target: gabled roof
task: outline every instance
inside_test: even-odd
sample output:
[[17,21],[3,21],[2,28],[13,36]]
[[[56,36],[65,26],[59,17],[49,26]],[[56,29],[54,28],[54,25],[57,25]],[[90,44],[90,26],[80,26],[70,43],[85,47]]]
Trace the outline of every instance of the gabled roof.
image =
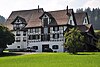
[[87,17],[88,19],[87,13],[86,12],[82,12],[80,13],[74,13],[77,25],[83,25],[84,18]]
[[91,24],[87,24],[85,25],[77,25],[77,28],[82,32],[89,32],[92,25]]
[[25,10],[17,11],[13,11],[9,17],[6,22],[6,26],[11,30],[13,27],[11,23],[14,21],[17,16],[19,16],[25,19],[27,23],[27,27],[32,27],[30,26],[36,27],[37,26],[41,26],[41,20],[39,18],[43,13],[44,12],[43,8],[39,8],[39,9]]
[[[49,12],[56,21],[57,23],[57,25],[62,25],[67,24],[67,23],[69,20],[69,16],[67,15],[67,11],[66,10],[60,10],[56,11],[51,11]],[[69,9],[68,11],[71,15],[72,12],[72,9]]]
[[50,18],[52,18],[52,15],[48,12],[44,12],[39,18],[39,19],[43,19],[42,18],[45,14]]
[[[49,16],[53,18],[56,22],[57,25],[63,25],[67,24],[68,20],[69,20],[69,16],[65,14],[68,12],[65,10],[60,10],[54,11],[44,12],[43,8],[39,8],[39,9],[28,10],[14,11],[13,11],[9,17],[6,22],[6,26],[10,29],[12,29],[13,28],[11,23],[14,21],[17,16],[21,17],[25,19],[27,23],[27,26],[25,27],[33,27],[42,26],[41,19],[38,18],[40,17],[45,13]],[[71,12],[74,10],[70,9],[68,11],[69,13],[73,13]]]
[[[67,15],[67,11],[65,10],[56,10],[58,11],[54,11],[44,12],[42,16],[40,16],[40,19],[42,19],[42,18],[45,14],[50,18],[51,18],[52,21],[56,23],[53,23],[53,25],[63,25],[67,24],[67,23],[69,20],[69,16]],[[70,14],[72,14],[72,9],[69,9],[68,12]]]
[[15,21],[18,20],[22,21],[22,23],[27,24],[25,19],[21,17],[17,16],[13,22],[10,24],[14,24]]

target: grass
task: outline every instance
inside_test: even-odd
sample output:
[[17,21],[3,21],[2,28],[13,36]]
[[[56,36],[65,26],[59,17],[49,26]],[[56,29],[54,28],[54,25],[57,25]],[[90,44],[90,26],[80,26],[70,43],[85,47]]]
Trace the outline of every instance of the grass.
[[100,32],[100,30],[94,30],[94,32]]
[[77,55],[71,55],[67,53],[44,53],[38,54],[26,55],[12,56],[8,56],[0,57],[0,67],[100,67],[100,53],[98,52],[94,52],[96,53],[92,52],[90,53],[80,53]]

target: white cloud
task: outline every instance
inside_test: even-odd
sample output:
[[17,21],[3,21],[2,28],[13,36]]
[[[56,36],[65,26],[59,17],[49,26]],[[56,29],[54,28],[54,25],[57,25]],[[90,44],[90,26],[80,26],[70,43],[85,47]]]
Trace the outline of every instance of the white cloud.
[[96,8],[100,7],[100,0],[87,0],[87,1],[84,5],[83,7],[85,8],[89,7],[92,8]]
[[25,0],[2,0],[0,3],[0,15],[2,15],[6,17],[7,18],[9,16],[11,12],[17,10],[21,10],[30,9],[34,7],[33,4],[36,2],[33,0],[27,0],[29,1]]
[[45,0],[42,0],[42,3],[40,0],[39,3],[40,7],[43,7],[45,9],[43,10],[49,11],[53,10],[62,9],[66,8],[67,4],[67,0],[47,0],[49,1]]
[[78,8],[87,7],[99,7],[100,6],[99,2],[100,4],[100,0],[1,0],[0,3],[0,15],[2,15],[7,18],[10,14],[12,11],[21,10],[25,10],[38,8],[38,5],[40,5],[40,8],[44,8],[45,11],[49,11],[56,10],[66,9],[67,4],[69,7],[70,8],[74,8],[74,9]]

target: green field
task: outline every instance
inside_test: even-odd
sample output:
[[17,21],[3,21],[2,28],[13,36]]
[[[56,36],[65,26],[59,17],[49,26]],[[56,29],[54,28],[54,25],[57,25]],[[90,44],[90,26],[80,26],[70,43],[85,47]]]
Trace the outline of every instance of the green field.
[[100,32],[100,30],[94,30],[94,32]]
[[44,53],[36,54],[26,55],[12,56],[8,56],[0,57],[0,67],[100,67],[100,54],[99,52],[95,53],[94,52],[90,53],[81,53],[78,55],[71,55],[67,53]]

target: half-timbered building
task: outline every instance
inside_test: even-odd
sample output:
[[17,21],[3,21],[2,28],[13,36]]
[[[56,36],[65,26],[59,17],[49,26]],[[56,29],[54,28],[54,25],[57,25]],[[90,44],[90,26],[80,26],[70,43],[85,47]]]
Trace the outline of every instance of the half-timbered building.
[[[29,10],[13,11],[9,17],[6,22],[6,26],[14,33],[15,37],[15,42],[11,45],[9,45],[7,49],[12,50],[24,50],[29,48],[33,48],[36,52],[45,52],[46,49],[51,49],[55,52],[63,52],[64,50],[64,44],[65,40],[64,37],[64,33],[66,29],[72,26],[76,26],[83,32],[87,32],[87,33],[91,31],[90,29],[92,29],[92,33],[93,31],[92,25],[89,22],[89,20],[87,14],[88,13],[74,13],[73,9],[68,9],[68,6],[67,9],[63,10],[50,11],[46,12],[41,8]],[[90,33],[89,35],[93,38],[94,35]]]

